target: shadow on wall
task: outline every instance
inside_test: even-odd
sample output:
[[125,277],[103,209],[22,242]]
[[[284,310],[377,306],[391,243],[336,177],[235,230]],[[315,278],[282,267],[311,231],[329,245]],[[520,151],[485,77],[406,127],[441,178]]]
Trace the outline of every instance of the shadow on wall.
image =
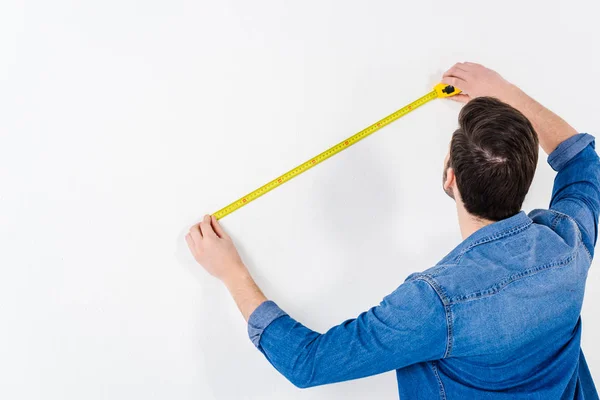
[[323,174],[315,181],[313,201],[311,205],[315,218],[315,222],[322,224],[321,228],[336,241],[341,249],[360,249],[364,242],[381,235],[389,225],[387,218],[402,208],[394,188],[396,187],[374,150],[368,152],[366,146],[360,151],[356,151],[344,162],[333,163],[327,174]]

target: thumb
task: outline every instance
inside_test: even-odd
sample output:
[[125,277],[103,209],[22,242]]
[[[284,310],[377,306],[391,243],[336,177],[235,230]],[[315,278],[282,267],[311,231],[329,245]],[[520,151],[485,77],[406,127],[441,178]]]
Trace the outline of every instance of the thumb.
[[211,220],[210,218],[207,214],[203,219],[199,225],[203,236],[206,237],[215,237],[217,236],[213,229],[211,225]]
[[453,96],[447,97],[447,98],[454,101],[462,103],[466,103],[471,100],[470,96],[465,94],[458,94]]
[[211,215],[211,223],[212,227],[216,233],[220,238],[227,238],[229,237],[220,224],[214,215]]

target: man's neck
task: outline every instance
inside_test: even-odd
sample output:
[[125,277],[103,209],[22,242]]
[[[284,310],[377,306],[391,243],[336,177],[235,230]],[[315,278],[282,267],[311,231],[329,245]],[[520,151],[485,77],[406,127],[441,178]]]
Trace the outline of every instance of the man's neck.
[[458,218],[461,234],[463,240],[467,238],[475,232],[480,229],[484,227],[493,223],[495,221],[492,221],[476,217],[468,213],[462,204],[462,202],[457,201],[457,208]]

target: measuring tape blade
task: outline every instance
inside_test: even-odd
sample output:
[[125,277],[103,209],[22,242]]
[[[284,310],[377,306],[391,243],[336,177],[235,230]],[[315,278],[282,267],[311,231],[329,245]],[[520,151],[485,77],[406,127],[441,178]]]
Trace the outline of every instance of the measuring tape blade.
[[393,122],[417,108],[437,98],[448,97],[461,93],[459,89],[452,86],[441,83],[435,86],[433,90],[420,98],[357,133],[289,171],[252,192],[221,209],[213,214],[217,219],[221,219],[249,203],[297,176],[353,145]]

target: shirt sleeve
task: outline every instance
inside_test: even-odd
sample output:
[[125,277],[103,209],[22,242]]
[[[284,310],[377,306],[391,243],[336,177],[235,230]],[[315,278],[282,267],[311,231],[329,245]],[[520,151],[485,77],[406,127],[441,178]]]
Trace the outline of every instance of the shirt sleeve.
[[552,168],[558,172],[554,182],[550,209],[566,214],[573,218],[579,226],[584,244],[592,255],[597,238],[598,219],[600,211],[600,161],[595,150],[595,138],[588,134],[578,134],[562,142],[548,157],[548,162]]
[[296,386],[303,388],[365,377],[404,367],[419,362],[443,358],[446,351],[448,333],[445,309],[438,295],[428,283],[419,279],[406,282],[382,300],[380,304],[361,314],[355,319],[348,320],[322,334],[311,330],[293,319],[270,300],[261,304],[249,318],[248,329],[251,340],[275,368]]

